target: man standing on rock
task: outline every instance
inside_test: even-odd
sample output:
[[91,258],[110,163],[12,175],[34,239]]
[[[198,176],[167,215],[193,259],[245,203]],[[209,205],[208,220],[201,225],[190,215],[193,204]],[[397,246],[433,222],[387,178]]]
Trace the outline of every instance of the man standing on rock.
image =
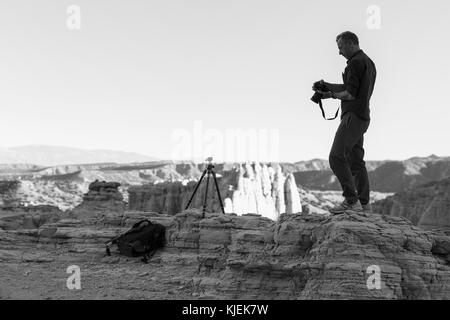
[[349,211],[357,211],[372,212],[369,200],[369,181],[364,159],[363,136],[369,127],[370,117],[369,102],[373,91],[376,77],[376,68],[373,62],[359,47],[358,37],[349,30],[338,35],[336,40],[340,55],[344,56],[347,60],[347,66],[343,74],[343,84],[334,84],[322,82],[329,88],[329,92],[317,91],[323,95],[323,99],[332,98],[341,100],[341,121],[336,133],[329,157],[330,166],[340,183],[343,190],[344,201],[330,210],[331,214],[339,214]]

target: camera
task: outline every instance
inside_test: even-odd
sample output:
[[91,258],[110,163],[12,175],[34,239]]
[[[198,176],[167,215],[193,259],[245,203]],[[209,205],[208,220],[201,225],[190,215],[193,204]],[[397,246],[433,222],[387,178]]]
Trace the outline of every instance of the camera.
[[[321,81],[318,81],[313,84],[313,88],[314,90],[318,90],[323,92],[327,92],[331,90],[325,85],[325,84],[323,80],[319,80]],[[318,104],[323,97],[323,96],[321,93],[317,92],[316,91],[312,97],[311,96],[311,101],[312,101],[317,104]]]

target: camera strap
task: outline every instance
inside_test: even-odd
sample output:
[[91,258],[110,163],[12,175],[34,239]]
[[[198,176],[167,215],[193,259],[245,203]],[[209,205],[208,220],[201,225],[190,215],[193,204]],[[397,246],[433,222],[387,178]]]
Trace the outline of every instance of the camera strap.
[[323,118],[326,120],[333,120],[337,118],[339,112],[339,108],[338,108],[334,117],[332,118],[326,118],[324,110],[322,104],[322,100],[319,100],[319,103],[318,103],[322,113]]

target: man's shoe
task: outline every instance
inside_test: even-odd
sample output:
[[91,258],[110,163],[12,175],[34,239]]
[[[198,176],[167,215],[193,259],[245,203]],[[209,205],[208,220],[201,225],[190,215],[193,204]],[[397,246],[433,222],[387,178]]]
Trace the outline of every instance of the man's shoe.
[[341,204],[334,207],[329,210],[329,212],[336,215],[336,214],[340,214],[351,211],[352,212],[361,212],[364,210],[363,209],[359,200],[354,203],[350,204],[346,198]]
[[361,204],[363,212],[366,213],[372,213],[372,207],[370,203],[369,201],[369,203],[362,205],[364,204]]

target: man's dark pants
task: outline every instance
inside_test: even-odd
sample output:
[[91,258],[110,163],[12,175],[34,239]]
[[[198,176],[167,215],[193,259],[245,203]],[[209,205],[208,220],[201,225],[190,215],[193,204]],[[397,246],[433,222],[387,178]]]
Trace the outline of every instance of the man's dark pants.
[[330,153],[329,158],[330,167],[338,179],[343,190],[343,195],[349,203],[354,203],[359,199],[362,205],[369,203],[369,181],[364,159],[363,136],[369,126],[370,121],[363,120],[351,112],[347,112],[343,117],[337,130]]

